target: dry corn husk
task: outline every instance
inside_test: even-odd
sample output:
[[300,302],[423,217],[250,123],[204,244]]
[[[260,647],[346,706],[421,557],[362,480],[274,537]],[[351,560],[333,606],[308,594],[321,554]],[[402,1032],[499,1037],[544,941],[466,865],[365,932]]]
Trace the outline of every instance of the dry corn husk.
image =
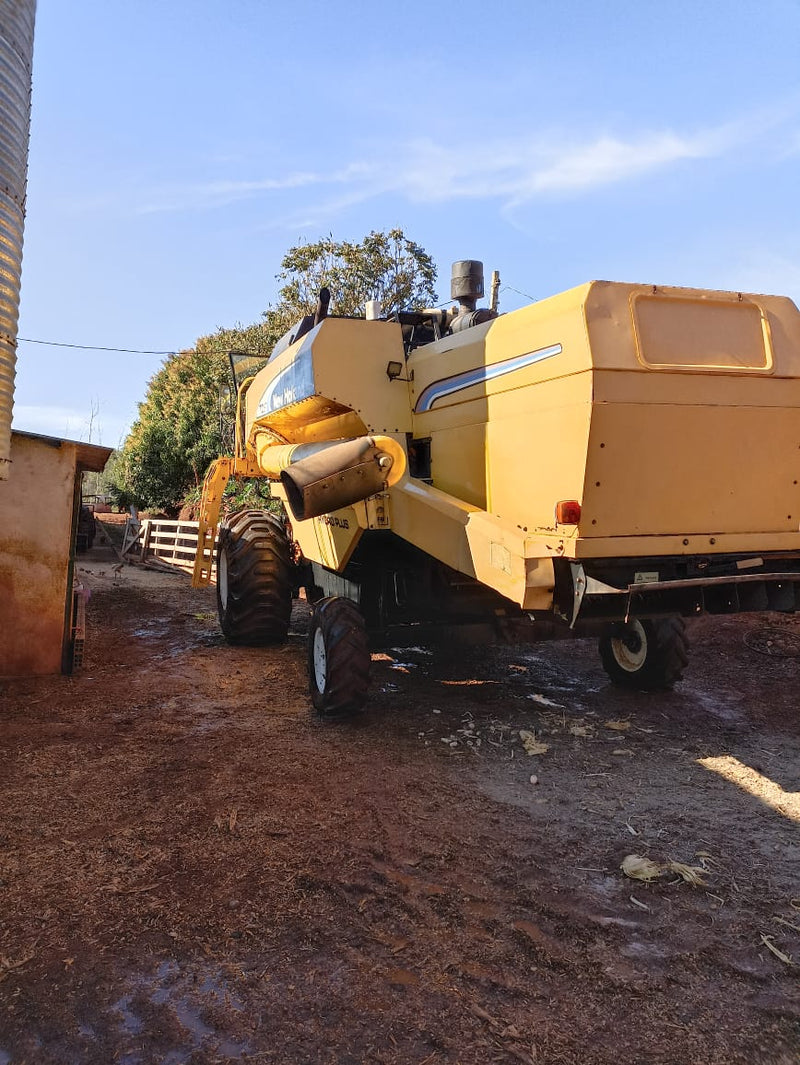
[[702,876],[706,871],[703,867],[692,866],[676,861],[669,861],[663,868],[664,871],[668,871],[676,873],[686,882],[694,886],[705,886],[705,881]]
[[624,874],[631,878],[646,881],[650,881],[659,877],[663,871],[661,866],[647,858],[635,854],[631,854],[626,856],[621,864],[621,868]]
[[527,730],[520,730],[519,735],[525,750],[528,755],[538,755],[545,754],[549,749],[549,745],[539,741],[534,733]]
[[621,869],[628,877],[649,882],[667,873],[674,873],[693,886],[705,886],[703,875],[707,870],[698,866],[692,866],[673,860],[660,864],[639,855],[631,854],[626,857],[621,864]]

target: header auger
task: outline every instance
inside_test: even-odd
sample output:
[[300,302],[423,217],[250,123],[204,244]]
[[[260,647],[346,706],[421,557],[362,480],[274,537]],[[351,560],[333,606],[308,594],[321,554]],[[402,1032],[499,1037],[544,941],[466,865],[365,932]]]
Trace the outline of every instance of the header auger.
[[328,316],[329,293],[323,288],[316,313],[296,323],[257,373],[237,364],[236,454],[213,463],[204,488],[195,584],[209,583],[222,492],[230,476],[268,478],[271,494],[285,505],[285,521],[266,511],[246,510],[221,522],[217,552],[217,597],[222,630],[230,641],[260,645],[286,637],[292,598],[303,589],[313,611],[309,648],[310,694],[319,712],[333,714],[361,707],[366,699],[371,647],[451,639],[522,642],[590,634],[599,636],[602,662],[613,683],[647,689],[667,688],[680,679],[688,658],[684,619],[704,612],[795,611],[800,592],[800,313],[790,299],[772,296],[603,282],[590,283],[505,315],[476,305],[483,294],[482,264],[469,259],[454,265],[452,293],[457,309],[400,312],[384,319],[373,304],[366,319]]

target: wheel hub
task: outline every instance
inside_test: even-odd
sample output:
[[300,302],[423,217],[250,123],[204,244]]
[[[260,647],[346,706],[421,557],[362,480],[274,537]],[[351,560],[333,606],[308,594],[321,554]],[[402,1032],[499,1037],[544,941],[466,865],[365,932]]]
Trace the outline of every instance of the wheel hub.
[[314,678],[317,689],[320,693],[324,693],[326,687],[327,675],[327,657],[323,632],[319,628],[314,632],[313,649],[313,660]]
[[228,592],[228,578],[227,555],[224,550],[219,553],[217,568],[217,579],[219,599],[223,610],[227,608]]
[[636,620],[628,625],[620,635],[612,637],[611,644],[615,658],[620,667],[627,672],[634,673],[641,669],[645,662],[647,655],[647,640],[645,632],[640,622]]

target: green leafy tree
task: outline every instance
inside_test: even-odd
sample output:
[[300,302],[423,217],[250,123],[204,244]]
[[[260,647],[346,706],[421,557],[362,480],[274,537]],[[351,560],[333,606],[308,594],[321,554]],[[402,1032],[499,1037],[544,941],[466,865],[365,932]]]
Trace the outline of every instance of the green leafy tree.
[[282,282],[277,305],[267,309],[264,315],[269,333],[276,340],[301,318],[315,309],[320,288],[327,285],[331,292],[331,314],[362,315],[367,300],[379,299],[386,315],[402,309],[414,309],[437,303],[435,287],[437,272],[433,259],[420,245],[408,239],[400,228],[384,232],[372,232],[360,242],[335,241],[331,235],[311,243],[298,244],[290,249],[283,258],[277,280]]
[[149,383],[146,398],[139,406],[139,416],[126,439],[116,469],[112,493],[120,506],[132,503],[144,508],[176,512],[189,489],[200,484],[211,461],[224,451],[220,414],[221,405],[229,413],[231,400],[224,395],[230,392],[228,350],[244,350],[268,354],[264,325],[256,324],[245,328],[222,330],[198,340],[194,349],[171,356]]
[[303,316],[315,310],[319,290],[324,284],[331,290],[331,314],[362,314],[366,300],[379,299],[386,314],[402,308],[416,308],[436,302],[436,268],[430,256],[399,229],[384,232],[372,232],[359,243],[333,241],[332,236],[293,247],[284,256],[277,279],[281,284],[278,303],[265,311],[261,322],[224,330],[199,338],[194,349],[171,356],[149,383],[147,393],[114,468],[111,491],[117,503],[176,513],[186,496],[196,499],[208,465],[220,454],[231,453],[232,439],[220,414],[224,408],[229,426],[234,400],[223,396],[230,386],[227,353],[232,350],[267,358],[278,339]]
[[[120,509],[127,509],[133,501],[126,486],[124,470],[124,457],[122,449],[115,449],[112,453],[102,473],[98,475],[98,479],[94,484],[94,490],[98,493],[108,496],[111,503],[115,505]],[[84,484],[85,490],[87,482],[85,474]]]

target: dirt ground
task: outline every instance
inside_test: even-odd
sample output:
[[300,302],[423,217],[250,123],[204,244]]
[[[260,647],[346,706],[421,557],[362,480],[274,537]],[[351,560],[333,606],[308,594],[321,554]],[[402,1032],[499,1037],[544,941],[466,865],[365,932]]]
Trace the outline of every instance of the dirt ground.
[[[356,720],[329,723],[313,718],[306,693],[304,607],[299,603],[288,643],[276,649],[229,649],[217,629],[214,591],[191,591],[186,577],[129,567],[116,574],[111,549],[100,545],[79,561],[80,575],[91,588],[85,668],[76,676],[0,682],[0,1065],[91,1063],[209,1065],[213,1062],[591,1065],[794,1063],[800,1061],[800,725],[797,690],[800,622],[779,615],[697,620],[692,631],[693,659],[686,679],[672,694],[629,694],[608,686],[593,642],[453,651],[444,657],[421,648],[376,656],[370,709]],[[652,883],[628,878],[619,867],[629,854],[692,866],[700,884],[666,869]]]

